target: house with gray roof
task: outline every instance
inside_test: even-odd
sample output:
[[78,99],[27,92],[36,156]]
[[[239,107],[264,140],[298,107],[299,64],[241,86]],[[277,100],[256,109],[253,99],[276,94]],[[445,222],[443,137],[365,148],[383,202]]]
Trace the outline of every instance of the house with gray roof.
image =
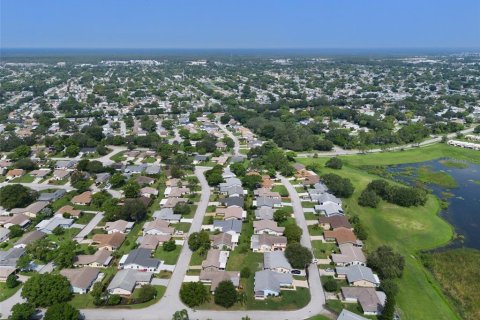
[[275,251],[271,252],[265,252],[264,255],[264,266],[263,266],[265,270],[269,270],[281,273],[289,273],[292,271],[292,267],[285,256],[285,253],[282,251]]
[[153,218],[155,219],[162,220],[166,221],[170,223],[179,223],[182,217],[180,214],[174,214],[173,208],[163,208],[160,210],[158,210],[153,213]]
[[337,215],[344,215],[344,213],[343,208],[339,205],[335,203],[331,202],[330,202],[320,205],[315,205],[314,208],[316,212],[322,213],[326,216],[329,217]]
[[374,274],[372,270],[368,267],[360,265],[351,265],[347,267],[336,267],[336,273],[338,278],[343,278],[347,279],[348,283],[353,286],[366,287],[378,287],[380,284],[380,280],[376,274]]
[[253,205],[257,207],[258,208],[264,207],[264,206],[272,208],[280,207],[282,203],[281,204],[281,199],[277,198],[268,197],[262,196],[264,197],[257,197],[254,201]]
[[365,315],[380,315],[382,311],[386,301],[386,296],[384,292],[380,291],[376,291],[375,288],[367,287],[341,287],[341,293],[344,300],[349,303],[358,303],[361,307]]
[[132,269],[124,269],[118,271],[108,286],[107,291],[111,294],[116,294],[120,295],[125,296],[131,295],[137,285],[150,284],[153,277],[153,273],[149,272],[144,272]]
[[8,240],[9,238],[10,230],[6,228],[0,227],[0,243]]
[[233,196],[231,197],[219,199],[219,202],[223,205],[227,207],[234,207],[232,206],[243,208],[244,202],[244,198],[239,196]]
[[121,259],[119,263],[119,267],[123,269],[132,269],[142,271],[154,272],[158,272],[161,264],[161,261],[157,259],[151,258],[151,250],[144,248],[138,248],[131,251],[128,255],[124,255]]
[[281,288],[291,288],[293,285],[293,278],[291,274],[283,273],[279,273],[274,271],[268,270],[263,270],[255,272],[254,285],[254,289],[255,299],[265,299],[270,296],[277,296],[281,293]]
[[51,234],[55,228],[60,227],[65,229],[70,228],[73,223],[74,223],[74,219],[66,218],[61,217],[63,216],[55,216],[49,219],[43,220],[35,226],[36,229],[47,234]]
[[338,266],[346,266],[358,264],[362,265],[366,265],[366,258],[361,248],[350,243],[339,244],[340,254],[332,254],[332,261]]
[[231,178],[225,179],[225,182],[219,184],[219,191],[222,192],[227,192],[228,189],[234,186],[242,186],[242,183],[240,179],[235,177],[233,177]]
[[273,216],[274,212],[273,208],[265,206],[264,206],[255,210],[255,218],[258,220],[273,220]]
[[55,165],[55,169],[72,169],[76,166],[77,162],[76,160],[58,160]]
[[232,233],[240,234],[242,230],[242,222],[238,220],[215,220],[213,226],[215,230],[218,230],[225,233]]
[[333,195],[329,193],[324,193],[316,195],[311,195],[313,201],[317,201],[319,203],[318,204],[322,205],[330,203],[332,203],[336,204],[340,206],[342,205],[342,200]]
[[5,251],[0,251],[0,268],[5,268],[9,267],[12,268],[16,268],[17,262],[20,257],[25,253],[25,249],[23,248],[10,248],[9,250]]
[[100,273],[99,269],[90,267],[81,267],[83,268],[65,269],[60,270],[60,274],[66,277],[71,284],[72,292],[79,294],[86,294],[90,289],[98,278]]
[[110,179],[111,175],[110,173],[106,172],[102,173],[100,173],[96,174],[95,184],[99,185],[100,184],[105,183]]
[[148,165],[145,169],[145,174],[152,175],[159,174],[161,171],[161,167],[159,165],[155,164],[150,164],[152,165]]
[[23,235],[14,245],[15,248],[26,248],[27,245],[46,236],[46,233],[37,230],[33,230],[33,231],[23,234]]
[[343,309],[339,316],[338,315],[337,320],[368,320],[367,318],[363,317],[362,316],[347,310],[348,309]]
[[36,200],[41,201],[45,201],[52,202],[57,200],[66,194],[66,190],[62,189],[58,189],[53,192],[46,192],[40,193],[39,198]]

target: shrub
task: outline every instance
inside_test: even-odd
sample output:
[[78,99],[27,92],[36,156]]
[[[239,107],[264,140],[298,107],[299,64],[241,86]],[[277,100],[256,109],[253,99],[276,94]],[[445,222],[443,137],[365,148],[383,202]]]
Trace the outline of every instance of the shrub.
[[349,178],[341,178],[339,175],[330,173],[322,176],[323,181],[328,188],[334,195],[338,197],[347,198],[351,196],[354,192],[354,188]]
[[231,281],[227,280],[228,281],[224,281],[220,282],[215,291],[214,300],[217,305],[220,305],[226,308],[228,308],[232,306],[237,300],[237,292],[235,287]]
[[324,282],[323,286],[327,292],[336,292],[338,289],[338,284],[336,280],[332,277],[330,277]]
[[358,203],[360,206],[367,207],[376,208],[378,205],[381,198],[372,190],[366,189],[362,191],[362,192],[358,199]]
[[330,158],[325,164],[326,167],[334,169],[340,169],[343,167],[343,163],[341,159],[337,157],[332,157],[334,158]]
[[241,269],[240,276],[242,278],[249,278],[251,274],[251,270],[247,267],[245,267]]

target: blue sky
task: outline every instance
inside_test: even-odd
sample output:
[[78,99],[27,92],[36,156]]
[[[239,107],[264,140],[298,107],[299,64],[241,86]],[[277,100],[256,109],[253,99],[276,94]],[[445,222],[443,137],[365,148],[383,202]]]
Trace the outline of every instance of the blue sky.
[[291,1],[279,0],[189,0],[150,1],[143,0],[0,0],[0,47],[5,48],[480,48],[480,1],[476,0],[381,0],[318,0],[314,1],[300,0]]

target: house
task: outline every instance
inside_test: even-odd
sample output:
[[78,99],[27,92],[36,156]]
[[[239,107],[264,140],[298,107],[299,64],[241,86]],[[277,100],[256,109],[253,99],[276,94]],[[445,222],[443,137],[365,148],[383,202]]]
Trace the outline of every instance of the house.
[[24,208],[16,208],[11,210],[11,213],[15,215],[16,214],[23,214],[29,217],[34,218],[36,217],[39,212],[49,205],[49,202],[45,201],[36,201]]
[[97,280],[100,274],[99,269],[90,267],[81,267],[83,268],[67,269],[61,269],[60,274],[66,277],[70,283],[72,288],[73,293],[82,294],[86,294]]
[[225,182],[219,184],[219,190],[221,193],[225,193],[227,192],[229,188],[236,186],[242,186],[242,183],[240,179],[235,177],[231,178],[229,178],[225,179]]
[[80,155],[93,154],[96,152],[96,148],[90,147],[85,147],[81,148],[79,153]]
[[[212,246],[213,248],[224,249],[228,249],[233,250],[235,245],[238,243],[234,241],[234,237],[229,233],[221,233],[214,235],[210,236],[210,240],[212,241]],[[238,241],[238,237],[235,237],[235,240]]]
[[242,222],[238,220],[215,220],[213,226],[214,229],[222,232],[235,234],[239,235],[241,233],[242,229]]
[[227,197],[243,197],[245,194],[245,190],[240,186],[235,185],[226,189],[221,193],[229,196]]
[[279,236],[283,235],[283,233],[285,229],[284,227],[279,227],[275,221],[271,220],[259,220],[253,222],[254,232],[254,234],[267,234]]
[[246,218],[247,212],[240,207],[238,207],[234,206],[234,207],[221,208],[217,208],[215,212],[216,216],[223,216],[225,220],[232,220],[230,219],[239,220],[243,220]]
[[274,183],[274,181],[267,175],[263,175],[262,178],[262,182],[261,184],[262,188],[271,189],[273,187]]
[[206,259],[202,262],[202,270],[211,271],[225,270],[228,259],[230,253],[229,251],[225,251],[218,249],[210,249],[207,254],[207,255]]
[[158,195],[158,190],[154,188],[150,187],[143,187],[140,191],[140,193],[142,196],[150,198]]
[[66,205],[62,207],[55,213],[57,215],[68,216],[76,219],[80,217],[83,211],[74,209],[73,207],[69,205]]
[[169,198],[165,199],[162,199],[160,202],[160,206],[161,204],[162,208],[173,208],[177,206],[177,204],[182,203],[186,203],[187,201],[187,199],[181,198]]
[[219,199],[220,204],[224,205],[226,207],[236,207],[243,208],[244,204],[244,198],[235,196],[236,197],[231,197]]
[[95,184],[98,185],[105,183],[110,179],[111,175],[110,173],[106,172],[102,173],[97,173],[96,175]]
[[190,189],[185,187],[167,187],[164,192],[164,196],[170,198],[179,198],[186,194],[190,193]]
[[291,274],[284,273],[280,273],[269,270],[263,270],[255,272],[254,287],[255,299],[265,299],[270,296],[277,296],[280,294],[281,288],[292,288],[293,284],[293,278]]
[[36,170],[32,170],[29,174],[37,178],[43,178],[49,174],[51,170],[49,169],[40,169]]
[[359,265],[351,265],[347,267],[336,267],[335,270],[338,278],[342,278],[347,279],[348,283],[353,286],[366,287],[377,287],[380,285],[380,281],[377,275],[374,274],[371,269],[365,266]]
[[92,197],[92,192],[90,191],[86,191],[82,193],[73,197],[71,200],[72,203],[76,205],[88,205],[91,203]]
[[101,249],[103,250],[98,250],[92,255],[77,255],[73,265],[77,267],[83,267],[83,266],[87,267],[104,268],[108,266],[113,259],[110,251]]
[[135,182],[137,182],[140,186],[144,186],[153,184],[155,181],[155,179],[149,177],[143,176],[138,176],[135,178]]
[[353,231],[344,227],[339,227],[341,228],[337,228],[332,231],[328,230],[324,231],[324,237],[325,241],[334,241],[339,245],[347,243],[350,243],[357,246],[362,246],[362,242],[359,240],[357,238]]
[[70,228],[74,221],[73,219],[68,218],[64,218],[61,216],[55,216],[51,218],[43,220],[35,226],[36,229],[47,234],[52,234],[54,229],[55,230],[58,226],[59,227],[66,229]]
[[10,230],[6,228],[0,227],[0,243],[1,243],[8,240],[9,238]]
[[172,208],[162,208],[161,210],[155,211],[152,215],[154,219],[162,220],[166,221],[170,223],[179,223],[182,217],[180,214],[174,214],[174,212]]
[[347,310],[348,309],[343,309],[339,316],[338,315],[337,320],[368,320],[368,319],[357,314]]
[[152,235],[172,235],[175,231],[175,229],[170,227],[168,222],[163,220],[157,220],[159,219],[151,221],[150,221],[146,223],[143,227],[143,234],[144,236],[149,234]]
[[292,267],[285,256],[285,253],[282,251],[275,251],[271,252],[265,252],[264,255],[264,263],[263,267],[265,270],[269,270],[281,273],[291,273],[292,269]]
[[68,171],[64,169],[55,169],[53,173],[53,179],[56,180],[61,180],[65,179],[69,177],[71,173],[71,171]]
[[7,280],[10,275],[15,273],[17,269],[15,268],[17,267],[0,267],[0,282],[6,282]]
[[152,251],[156,250],[157,247],[165,242],[169,241],[171,239],[171,235],[163,235],[147,234],[147,235],[139,237],[135,243],[139,244],[139,248],[143,248]]
[[135,222],[130,222],[123,220],[117,220],[113,222],[106,222],[105,227],[104,225],[104,230],[106,230],[108,234],[117,233],[115,232],[126,234],[130,232],[133,227],[134,223]]
[[316,212],[322,213],[326,216],[328,217],[338,215],[344,215],[344,213],[343,208],[339,205],[335,203],[331,202],[330,202],[320,205],[315,205],[314,208]]
[[264,197],[258,197],[253,201],[253,205],[259,208],[266,206],[266,207],[275,208],[281,207],[282,205],[281,199],[277,198],[266,197],[262,196]]
[[251,249],[255,252],[281,251],[285,251],[287,244],[287,238],[283,236],[276,236],[265,234],[254,234],[251,238]]
[[340,250],[340,254],[332,254],[332,261],[338,266],[346,266],[358,264],[362,265],[366,265],[366,258],[361,248],[354,245],[350,243],[345,243],[340,245],[339,246]]
[[27,245],[46,236],[46,233],[36,230],[34,230],[24,234],[23,235],[14,245],[14,248],[26,248]]
[[281,197],[279,193],[277,192],[272,192],[270,189],[266,188],[260,188],[255,190],[254,189],[254,194],[256,197],[260,197],[273,198],[281,199]]
[[11,226],[16,225],[20,226],[21,228],[25,228],[30,222],[30,221],[29,217],[22,213],[18,213],[11,216],[1,216],[0,223],[0,225],[7,229],[9,229]]
[[380,315],[382,311],[386,301],[386,296],[384,292],[380,291],[376,291],[375,288],[367,287],[341,287],[341,293],[344,301],[350,303],[358,303],[361,307],[365,315]]
[[147,167],[147,165],[146,164],[142,164],[140,165],[129,165],[125,167],[124,172],[126,173],[135,174],[139,174],[143,172]]
[[16,268],[18,259],[25,253],[25,249],[23,248],[10,248],[9,250],[5,251],[0,251],[0,269],[3,268]]
[[353,230],[353,228],[346,217],[342,215],[338,215],[334,216],[321,216],[319,219],[319,226],[323,228],[325,230],[336,229],[341,227]]
[[195,156],[194,154],[193,164],[200,164],[198,163],[202,162],[208,161],[208,156],[206,155],[202,155],[196,154]]
[[342,205],[342,200],[333,195],[329,193],[323,193],[316,195],[312,194],[312,196],[311,196],[313,201],[317,201],[319,205],[324,205],[328,203],[332,203],[336,204],[340,206]]
[[43,201],[52,202],[57,200],[66,194],[66,190],[62,189],[58,189],[53,192],[45,193],[40,193],[39,198],[36,200],[40,201]]
[[150,284],[154,273],[148,272],[142,272],[137,270],[131,269],[124,269],[117,272],[108,286],[107,291],[111,294],[115,294],[124,296],[131,295],[137,285]]
[[263,207],[261,207],[255,210],[255,216],[257,220],[273,220],[274,211],[273,208],[265,206]]
[[148,165],[145,170],[145,174],[152,175],[160,174],[161,170],[161,167],[159,165],[155,164],[150,164],[152,165]]
[[7,180],[12,180],[19,177],[23,176],[25,174],[25,170],[21,169],[12,169],[7,172],[6,177]]
[[151,250],[143,248],[138,248],[131,251],[128,255],[124,255],[119,262],[119,269],[132,269],[142,271],[155,272],[159,271],[159,267],[161,263],[158,259],[151,258]]
[[233,271],[215,270],[211,271],[201,270],[199,277],[199,280],[203,283],[210,285],[210,291],[214,293],[220,282],[225,281],[231,281],[235,287],[238,287],[240,283],[240,273],[237,271]]
[[58,160],[55,165],[55,169],[72,169],[76,166],[77,162],[76,160]]
[[97,246],[98,249],[105,249],[111,251],[113,251],[119,248],[125,239],[125,234],[117,232],[116,233],[108,234],[95,234],[92,238],[92,244]]

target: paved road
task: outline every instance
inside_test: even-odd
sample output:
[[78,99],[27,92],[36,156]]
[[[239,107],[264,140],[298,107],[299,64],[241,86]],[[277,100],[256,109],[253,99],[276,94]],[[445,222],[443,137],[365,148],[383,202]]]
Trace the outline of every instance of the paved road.
[[231,131],[227,129],[225,125],[221,124],[217,124],[220,129],[231,138],[234,142],[234,155],[236,156],[240,155],[240,144],[239,140]]
[[78,242],[82,241],[84,238],[86,236],[92,231],[103,218],[104,217],[103,213],[99,212],[98,212],[82,230],[75,236],[74,240],[76,240]]
[[[336,147],[333,151],[326,152],[304,153],[299,153],[297,156],[301,158],[306,158],[314,156],[316,154],[320,157],[326,157],[342,155],[349,155],[371,153],[376,153],[388,151],[394,151],[410,149],[415,148],[428,146],[439,142],[442,140],[442,136],[438,136],[428,139],[417,144],[410,144],[392,147],[387,150],[379,149],[371,149],[367,151],[359,150],[355,149],[351,150],[347,150],[340,148]],[[467,134],[473,132],[474,128],[471,128],[460,131],[459,133],[463,134]],[[452,133],[447,135],[447,138],[454,138],[458,133]]]

